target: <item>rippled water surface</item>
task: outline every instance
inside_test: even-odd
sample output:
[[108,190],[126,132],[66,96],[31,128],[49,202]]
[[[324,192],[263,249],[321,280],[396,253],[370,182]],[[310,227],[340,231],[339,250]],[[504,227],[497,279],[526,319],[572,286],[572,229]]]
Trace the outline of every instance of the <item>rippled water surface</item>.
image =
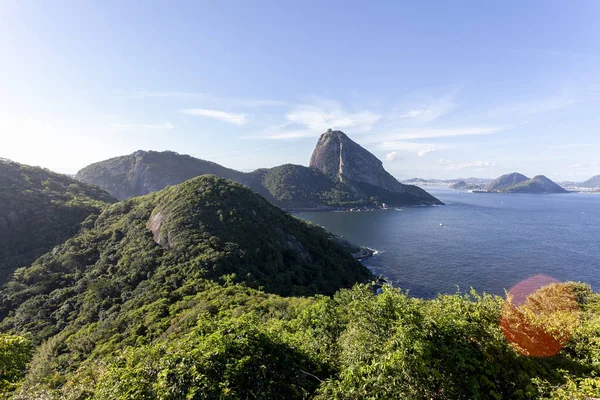
[[473,287],[480,292],[500,294],[522,280],[537,274],[545,274],[559,280],[573,280],[590,283],[595,291],[600,290],[600,195],[584,194],[540,195],[506,194],[477,194],[441,188],[427,188],[429,192],[445,202],[447,206],[433,207],[409,207],[398,210],[353,213],[345,212],[321,212],[299,213],[299,217],[312,221],[358,244],[376,249],[381,252],[365,262],[375,274],[384,276],[393,281],[394,285],[410,290],[411,295],[428,298],[440,293],[455,293],[458,287],[463,291]]

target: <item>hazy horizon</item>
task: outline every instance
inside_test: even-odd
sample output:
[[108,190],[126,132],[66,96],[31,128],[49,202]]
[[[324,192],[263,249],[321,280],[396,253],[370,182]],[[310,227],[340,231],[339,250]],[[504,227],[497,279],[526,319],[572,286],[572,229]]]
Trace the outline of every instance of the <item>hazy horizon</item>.
[[455,179],[461,177],[493,178],[515,171],[531,176],[543,174],[556,181],[583,181],[600,173],[598,124],[600,99],[598,2],[584,1],[569,4],[555,1],[496,3],[465,2],[458,4],[326,2],[240,2],[155,4],[142,7],[111,1],[98,4],[59,1],[54,3],[4,1],[0,7],[0,50],[7,62],[0,64],[0,129],[3,141],[0,157],[72,174],[88,164],[143,149],[160,151],[171,150],[245,171],[288,163],[306,165],[319,135],[329,128],[340,129],[383,161],[386,169],[397,178]]

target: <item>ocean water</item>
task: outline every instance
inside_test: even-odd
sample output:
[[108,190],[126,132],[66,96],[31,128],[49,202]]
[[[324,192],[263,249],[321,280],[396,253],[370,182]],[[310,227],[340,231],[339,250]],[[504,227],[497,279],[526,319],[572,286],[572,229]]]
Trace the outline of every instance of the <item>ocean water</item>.
[[543,274],[561,281],[573,280],[589,283],[595,291],[600,290],[600,195],[575,193],[555,195],[503,194],[470,193],[443,188],[426,188],[429,192],[445,202],[446,206],[430,207],[407,207],[397,210],[352,213],[348,212],[313,212],[297,213],[298,217],[314,222],[355,243],[378,250],[377,254],[363,262],[376,274],[387,278],[397,287],[409,290],[410,294],[417,297],[430,298],[442,293],[466,292],[472,287],[477,291],[501,295],[516,284],[535,275]]

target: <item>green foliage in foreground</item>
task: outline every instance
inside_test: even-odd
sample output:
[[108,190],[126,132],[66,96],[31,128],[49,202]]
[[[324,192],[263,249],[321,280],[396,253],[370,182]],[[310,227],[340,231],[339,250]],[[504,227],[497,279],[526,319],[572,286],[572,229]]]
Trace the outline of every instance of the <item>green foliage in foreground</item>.
[[6,334],[0,334],[0,394],[9,391],[13,390],[17,387],[16,383],[25,375],[27,365],[31,358],[33,347],[30,341],[23,337]]
[[99,212],[104,206],[115,201],[103,190],[77,181],[65,175],[58,174],[42,168],[28,166],[0,159],[0,285],[4,283],[15,269],[28,265],[40,256],[66,240],[78,231],[80,223],[90,215]]
[[474,399],[583,398],[600,394],[600,297],[583,284],[568,284],[577,291],[581,310],[577,329],[568,344],[555,357],[541,358],[521,356],[504,338],[498,323],[504,302],[500,297],[478,294],[442,296],[430,301],[411,298],[400,290],[387,287],[377,296],[369,284],[342,290],[332,297],[285,298],[230,284],[207,283],[203,290],[174,302],[161,301],[130,312],[129,319],[143,317],[147,329],[125,334],[115,330],[111,338],[99,341],[96,333],[105,322],[83,326],[77,331],[63,332],[39,347],[17,398],[80,399],[303,399],[383,399],[396,398],[419,399]]

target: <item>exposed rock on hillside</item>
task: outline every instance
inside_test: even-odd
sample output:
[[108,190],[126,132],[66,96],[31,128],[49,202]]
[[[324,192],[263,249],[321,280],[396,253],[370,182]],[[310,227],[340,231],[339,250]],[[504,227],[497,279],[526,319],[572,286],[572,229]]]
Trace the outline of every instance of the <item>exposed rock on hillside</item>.
[[441,204],[441,202],[423,190],[415,186],[403,185],[384,169],[381,161],[371,153],[353,141],[343,131],[329,131],[321,135],[310,159],[309,166],[322,172],[326,175],[353,188],[355,192],[363,196],[375,193],[384,201],[397,204],[401,203],[410,204]]

